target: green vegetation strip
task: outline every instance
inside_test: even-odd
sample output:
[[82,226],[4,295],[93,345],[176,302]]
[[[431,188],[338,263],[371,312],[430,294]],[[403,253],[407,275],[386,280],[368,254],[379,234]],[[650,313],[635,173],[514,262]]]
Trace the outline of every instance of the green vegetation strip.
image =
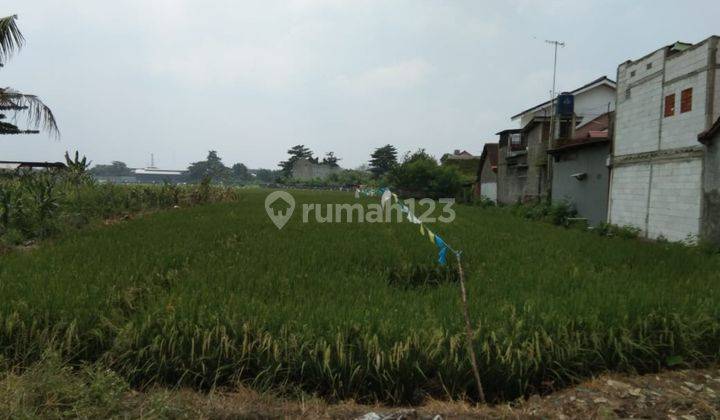
[[[426,396],[455,397],[475,395],[472,375],[463,340],[457,285],[451,273],[432,274],[437,251],[428,241],[419,239],[415,224],[300,223],[301,210],[281,232],[267,218],[264,208],[265,191],[246,191],[237,202],[171,210],[126,223],[72,233],[30,252],[14,252],[0,258],[0,364],[6,368],[29,366],[51,350],[70,363],[97,362],[119,373],[134,386],[162,384],[205,388],[243,383],[261,390],[314,393],[333,399],[355,398],[360,401],[414,402]],[[685,247],[598,236],[524,220],[497,209],[460,207],[455,223],[432,227],[463,251],[481,372],[488,397],[496,400],[559,387],[604,370],[649,372],[666,366],[701,365],[720,360],[720,259]],[[355,202],[350,193],[294,193],[300,203]]]

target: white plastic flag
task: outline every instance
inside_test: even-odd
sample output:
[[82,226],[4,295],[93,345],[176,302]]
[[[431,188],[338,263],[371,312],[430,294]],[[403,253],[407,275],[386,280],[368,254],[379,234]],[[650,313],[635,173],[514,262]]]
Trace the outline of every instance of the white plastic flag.
[[385,208],[388,203],[390,203],[390,202],[392,198],[392,192],[391,194],[390,190],[386,189],[383,193],[381,197],[381,207]]

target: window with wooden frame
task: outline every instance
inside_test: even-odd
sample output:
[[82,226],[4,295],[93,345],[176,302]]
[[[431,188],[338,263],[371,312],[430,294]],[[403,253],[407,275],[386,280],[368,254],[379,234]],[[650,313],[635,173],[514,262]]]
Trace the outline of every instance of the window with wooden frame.
[[669,117],[674,115],[675,113],[675,94],[670,94],[665,97],[664,108],[664,117]]
[[681,93],[681,102],[680,111],[681,113],[690,112],[692,109],[692,97],[693,89],[689,88],[684,90]]
[[510,150],[513,151],[523,150],[522,138],[521,133],[513,133],[511,134],[510,135]]

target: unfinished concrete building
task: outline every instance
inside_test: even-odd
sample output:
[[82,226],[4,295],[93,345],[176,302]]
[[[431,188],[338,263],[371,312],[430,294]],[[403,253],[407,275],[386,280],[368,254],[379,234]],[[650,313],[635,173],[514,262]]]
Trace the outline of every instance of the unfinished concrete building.
[[717,227],[720,211],[717,198],[718,186],[717,127],[717,120],[720,115],[720,74],[718,70],[718,36],[713,36],[697,44],[677,43],[659,49],[639,59],[622,63],[618,68],[617,106],[608,222],[618,225],[628,225],[640,228],[645,237],[695,241],[700,236],[718,239]]

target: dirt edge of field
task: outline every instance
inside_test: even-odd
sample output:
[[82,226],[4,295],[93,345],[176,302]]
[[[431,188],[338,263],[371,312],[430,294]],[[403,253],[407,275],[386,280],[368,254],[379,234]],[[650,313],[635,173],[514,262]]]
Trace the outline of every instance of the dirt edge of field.
[[676,370],[647,375],[605,374],[572,387],[544,396],[535,396],[497,405],[475,405],[461,401],[430,400],[416,407],[398,407],[379,405],[363,405],[350,401],[331,403],[312,396],[285,398],[269,393],[261,393],[242,387],[228,391],[205,393],[185,389],[153,388],[140,392],[134,390],[115,372],[97,364],[72,367],[62,362],[58,355],[50,352],[43,360],[25,369],[4,367],[0,373],[0,418],[249,418],[359,418],[363,420],[477,418],[625,418],[631,417],[692,419],[699,418],[720,418],[720,365],[702,369]]
[[[528,399],[495,406],[477,406],[466,403],[431,400],[419,407],[394,407],[361,405],[350,402],[329,404],[319,399],[299,400],[287,400],[247,390],[228,393],[201,394],[186,390],[171,392],[164,391],[166,414],[175,413],[170,417],[223,418],[281,418],[285,417],[318,418],[362,418],[366,420],[395,419],[478,418],[626,418],[630,417],[687,419],[700,418],[718,418],[720,414],[720,366],[708,369],[672,371],[640,376],[613,374],[603,375],[574,387],[545,396],[534,396]],[[158,398],[153,392],[128,395],[128,404],[137,416],[153,415],[141,407],[148,407],[148,398]]]

